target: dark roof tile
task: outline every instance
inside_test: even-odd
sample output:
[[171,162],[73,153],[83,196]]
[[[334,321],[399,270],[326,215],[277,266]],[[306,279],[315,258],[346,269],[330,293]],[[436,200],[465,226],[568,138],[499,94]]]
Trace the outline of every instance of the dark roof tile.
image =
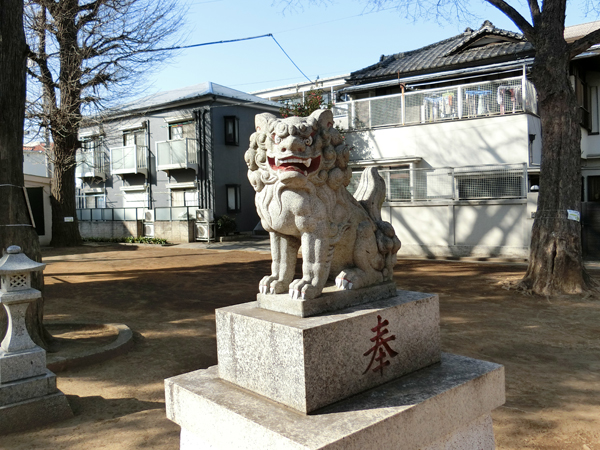
[[[351,73],[347,80],[353,84],[359,84],[392,78],[400,75],[405,76],[458,68],[468,65],[481,65],[488,64],[518,57],[525,57],[533,54],[533,46],[520,34],[496,28],[487,20],[479,30],[474,31],[468,28],[461,34],[416,50],[381,57],[380,61],[363,69]],[[476,45],[483,40],[489,41],[483,45]]]

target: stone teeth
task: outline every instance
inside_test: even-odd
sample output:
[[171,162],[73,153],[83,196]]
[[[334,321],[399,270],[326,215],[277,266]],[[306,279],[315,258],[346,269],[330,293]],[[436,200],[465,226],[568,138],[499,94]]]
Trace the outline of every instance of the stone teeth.
[[305,160],[304,161],[304,165],[305,163],[306,167],[310,167],[312,160],[313,159],[309,158]]
[[277,158],[275,158],[275,164],[276,166],[280,166],[281,165],[281,161]]

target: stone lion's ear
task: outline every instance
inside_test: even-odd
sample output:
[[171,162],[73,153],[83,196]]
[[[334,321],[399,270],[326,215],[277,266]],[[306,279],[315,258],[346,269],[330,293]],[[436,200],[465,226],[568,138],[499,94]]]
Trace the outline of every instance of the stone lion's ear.
[[256,131],[267,132],[267,126],[269,122],[270,121],[276,119],[276,116],[272,114],[268,113],[263,113],[261,114],[257,114],[255,117],[255,127]]
[[328,109],[322,110],[324,109],[319,109],[312,113],[311,116],[312,117],[317,120],[317,121],[321,127],[327,129],[331,128],[334,124],[333,116],[332,111]]

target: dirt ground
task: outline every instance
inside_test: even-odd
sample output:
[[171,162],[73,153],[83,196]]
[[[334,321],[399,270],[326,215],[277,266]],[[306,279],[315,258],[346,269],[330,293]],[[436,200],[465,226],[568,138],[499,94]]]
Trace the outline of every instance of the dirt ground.
[[[165,417],[163,382],[165,378],[216,364],[214,308],[253,300],[260,278],[270,270],[270,256],[267,252],[225,251],[172,247],[114,245],[45,251],[46,321],[125,323],[135,331],[135,345],[129,353],[103,363],[60,372],[57,385],[67,396],[75,414],[74,418],[51,426],[0,438],[0,449],[179,449],[179,428]],[[506,404],[493,412],[494,428],[498,449],[600,450],[600,299],[591,297],[551,298],[527,296],[504,288],[505,284],[522,276],[525,265],[402,260],[396,265],[395,280],[401,289],[440,293],[442,350],[504,364],[506,368]],[[596,270],[592,275],[600,279],[600,272]]]

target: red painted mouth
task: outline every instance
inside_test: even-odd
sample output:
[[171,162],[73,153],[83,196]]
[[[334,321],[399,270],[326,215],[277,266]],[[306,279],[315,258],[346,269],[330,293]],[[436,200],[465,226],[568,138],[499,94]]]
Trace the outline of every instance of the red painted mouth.
[[318,169],[320,165],[321,156],[313,158],[301,158],[293,156],[289,157],[279,159],[268,157],[269,164],[272,170],[279,171],[294,171],[307,176]]

